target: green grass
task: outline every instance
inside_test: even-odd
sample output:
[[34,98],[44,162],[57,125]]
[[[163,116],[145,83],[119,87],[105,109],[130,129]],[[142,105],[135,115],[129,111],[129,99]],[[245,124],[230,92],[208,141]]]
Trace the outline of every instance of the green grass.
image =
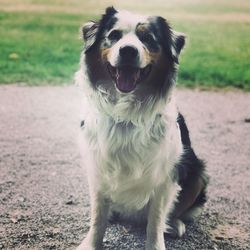
[[[44,12],[0,12],[0,83],[12,83],[23,82],[30,85],[53,84],[66,84],[72,82],[74,72],[78,69],[79,55],[82,48],[82,42],[79,33],[79,28],[82,23],[88,20],[97,18],[96,15],[87,14],[87,9],[82,16],[80,11],[76,13]],[[187,34],[187,45],[181,57],[180,69],[178,82],[183,85],[193,87],[199,86],[212,87],[235,87],[250,91],[250,49],[248,36],[250,29],[250,22],[245,22],[215,21],[187,19],[183,20],[181,19],[172,19],[172,24],[176,30],[181,31]],[[193,7],[193,13],[204,13],[204,8],[199,12],[199,7]],[[191,13],[192,5],[190,5],[186,13]],[[207,12],[212,13],[211,5]],[[233,8],[229,6],[225,13]],[[215,12],[220,12],[222,8],[218,8]],[[236,12],[241,11],[240,8],[236,8]],[[158,11],[154,8],[153,12]]]
[[236,24],[232,23],[201,22],[191,24],[187,22],[185,23],[179,23],[174,25],[180,30],[187,34],[188,34],[186,47],[181,58],[179,77],[179,82],[188,86],[206,86],[227,87],[229,86],[239,88],[250,91],[250,53],[249,40],[247,34],[249,31],[249,24],[241,23]]
[[0,20],[1,24],[0,29],[0,52],[0,83],[24,82],[32,85],[52,83],[52,84],[67,83],[71,81],[74,72],[77,68],[79,60],[79,55],[82,46],[82,42],[80,38],[79,27],[82,22],[87,20],[91,17],[87,16],[58,14],[49,14],[15,13],[0,13]]

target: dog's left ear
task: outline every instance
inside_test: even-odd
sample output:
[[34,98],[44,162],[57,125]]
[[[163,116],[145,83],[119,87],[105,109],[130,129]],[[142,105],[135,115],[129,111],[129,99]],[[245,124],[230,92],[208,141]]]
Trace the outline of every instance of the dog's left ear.
[[83,25],[82,30],[82,36],[85,43],[85,52],[89,51],[91,47],[93,47],[97,39],[97,35],[99,26],[99,23],[97,22],[92,22],[92,21]]
[[185,42],[186,37],[185,34],[172,30],[172,41],[173,45],[172,50],[173,57],[176,63],[178,63],[178,60],[181,50],[184,48]]
[[168,56],[173,59],[174,62],[178,64],[178,60],[180,53],[184,46],[185,42],[185,35],[181,33],[179,33],[173,30],[167,20],[162,17],[158,16],[151,18],[151,19],[153,23],[156,23],[156,26],[159,32],[158,35],[159,33],[160,40],[163,47],[164,51],[167,55]]

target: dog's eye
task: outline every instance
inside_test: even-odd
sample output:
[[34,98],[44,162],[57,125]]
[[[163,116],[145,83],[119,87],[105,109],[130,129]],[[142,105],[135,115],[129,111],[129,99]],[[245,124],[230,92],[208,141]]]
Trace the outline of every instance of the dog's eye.
[[147,43],[151,44],[155,41],[153,35],[152,35],[148,33],[144,34],[142,37],[142,41]]
[[122,35],[122,32],[119,30],[113,30],[113,32],[112,30],[108,36],[109,39],[113,41],[119,41],[117,40],[121,39]]

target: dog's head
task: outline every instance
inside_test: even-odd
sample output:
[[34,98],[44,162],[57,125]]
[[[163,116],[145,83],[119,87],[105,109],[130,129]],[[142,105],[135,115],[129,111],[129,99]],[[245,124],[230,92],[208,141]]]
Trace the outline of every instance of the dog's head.
[[149,88],[149,92],[154,89],[161,91],[166,91],[168,86],[163,85],[170,85],[174,73],[176,64],[178,64],[178,57],[180,52],[184,45],[185,40],[184,36],[173,31],[170,27],[166,20],[161,17],[147,17],[136,15],[126,11],[118,11],[112,7],[108,7],[100,22],[90,22],[84,25],[82,30],[85,43],[85,51],[89,77],[92,83],[95,87],[103,82],[112,81],[118,90],[123,93],[128,93],[140,88],[144,89]]
[[81,64],[81,68],[76,75],[76,80],[80,85],[83,80],[85,74],[88,78],[91,87],[90,92],[86,91],[93,101],[95,105],[107,114],[121,121],[132,121],[137,124],[142,121],[151,120],[164,108],[166,101],[170,100],[170,93],[175,81],[179,55],[184,45],[185,41],[184,35],[173,31],[165,19],[161,17],[155,16],[148,17],[136,15],[126,11],[119,11],[109,6],[99,22],[88,22],[83,26],[82,31],[85,47],[82,55]]

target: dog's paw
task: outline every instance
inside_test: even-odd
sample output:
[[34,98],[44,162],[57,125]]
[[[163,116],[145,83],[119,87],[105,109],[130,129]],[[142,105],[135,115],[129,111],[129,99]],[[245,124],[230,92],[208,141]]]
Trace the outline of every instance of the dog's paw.
[[165,245],[165,244],[163,241],[161,244],[157,244],[153,243],[155,244],[149,243],[147,243],[146,246],[146,250],[166,250]]
[[146,250],[166,250],[165,245],[163,234],[162,233],[162,237],[155,237],[158,239],[151,240],[147,239],[146,244]]
[[173,238],[180,238],[185,234],[186,228],[185,224],[181,221],[182,220],[177,219],[173,221],[168,225],[166,232],[165,230],[165,232],[167,235]]
[[88,238],[87,238],[85,239],[84,239],[80,245],[75,249],[78,250],[102,250],[102,246],[101,245],[97,245],[95,246],[92,244],[90,242]]

